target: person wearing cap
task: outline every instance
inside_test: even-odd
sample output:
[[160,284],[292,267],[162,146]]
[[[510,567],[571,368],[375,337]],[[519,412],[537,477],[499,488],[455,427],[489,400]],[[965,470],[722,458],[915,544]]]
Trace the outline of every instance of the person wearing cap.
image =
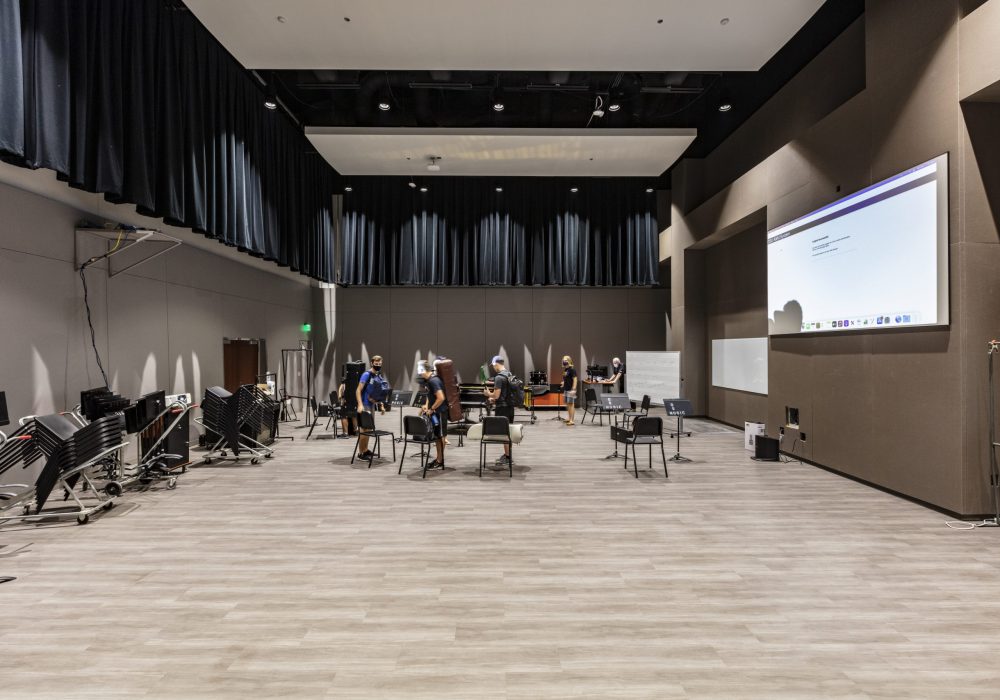
[[571,426],[575,425],[575,405],[577,394],[578,376],[573,364],[572,358],[568,355],[562,357],[563,377],[563,389],[568,418],[565,422],[567,426]]
[[[505,361],[501,356],[497,355],[491,359],[491,366],[496,373],[493,380],[493,389],[485,388],[483,393],[495,404],[494,415],[506,417],[509,424],[513,424],[515,408],[510,383],[511,374],[505,367]],[[503,443],[504,454],[496,462],[497,466],[505,467],[509,465],[511,458],[509,444]]]
[[432,367],[422,360],[418,365],[418,383],[427,390],[427,397],[420,413],[431,418],[437,458],[428,465],[427,469],[441,469],[445,467],[444,456],[447,431],[447,405],[443,381],[433,373]]
[[[371,368],[363,373],[360,378],[356,390],[356,405],[359,411],[371,412],[374,406],[369,399],[368,394],[372,378],[381,372],[383,358],[379,355],[374,355],[371,359]],[[360,460],[366,460],[372,456],[368,450],[368,437],[362,434],[359,439]]]

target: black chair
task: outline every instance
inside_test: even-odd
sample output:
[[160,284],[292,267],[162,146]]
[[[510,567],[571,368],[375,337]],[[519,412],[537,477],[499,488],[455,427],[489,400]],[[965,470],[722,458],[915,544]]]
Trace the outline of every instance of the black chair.
[[339,428],[338,424],[339,414],[339,407],[324,403],[317,404],[315,397],[310,397],[309,401],[311,405],[313,414],[313,421],[309,428],[306,440],[310,439],[315,428],[321,418],[327,418],[328,420],[325,430],[329,430],[332,423],[334,429],[333,438],[336,439],[339,435]]
[[651,404],[651,399],[649,395],[644,395],[638,410],[626,411],[624,415],[625,422],[627,426],[633,419],[648,416],[648,412]]
[[369,411],[359,411],[357,415],[358,425],[358,436],[352,453],[351,464],[353,464],[360,442],[362,436],[375,439],[375,450],[369,449],[368,468],[371,468],[373,460],[376,455],[381,457],[380,450],[380,439],[387,436],[391,438],[390,443],[392,447],[394,462],[396,457],[395,450],[394,433],[388,431],[376,429],[374,415]]
[[645,416],[636,418],[632,425],[631,436],[625,439],[625,463],[624,467],[627,471],[628,457],[628,448],[631,444],[633,464],[635,472],[635,477],[638,478],[637,462],[635,448],[636,444],[649,446],[649,468],[652,469],[652,445],[659,445],[661,449],[661,455],[663,462],[665,478],[669,478],[667,468],[662,436],[663,424],[661,417],[653,417]]
[[592,424],[595,416],[600,418],[600,425],[603,425],[603,415],[610,415],[614,412],[606,409],[599,401],[596,390],[588,387],[585,392],[584,421],[589,412]]
[[435,440],[431,428],[421,416],[404,416],[404,437],[402,454],[398,473],[401,474],[405,458],[407,446],[412,441],[420,446],[421,454],[422,478],[426,478],[427,467],[431,456],[431,446]]
[[486,445],[493,443],[510,445],[509,475],[513,477],[512,460],[512,447],[513,443],[510,437],[509,424],[508,419],[504,416],[485,416],[482,421],[482,436],[480,442],[480,462],[479,475],[481,479],[486,458]]

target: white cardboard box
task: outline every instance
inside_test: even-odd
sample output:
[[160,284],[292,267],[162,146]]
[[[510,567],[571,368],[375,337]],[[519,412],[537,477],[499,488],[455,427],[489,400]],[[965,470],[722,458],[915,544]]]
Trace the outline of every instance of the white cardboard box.
[[750,422],[745,422],[745,449],[751,452],[755,450],[755,440],[756,436],[766,434],[766,428],[764,423]]

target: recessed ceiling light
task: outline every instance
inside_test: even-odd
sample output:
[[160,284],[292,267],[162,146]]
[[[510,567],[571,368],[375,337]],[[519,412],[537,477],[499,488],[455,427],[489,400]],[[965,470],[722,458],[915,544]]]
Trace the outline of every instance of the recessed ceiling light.
[[287,21],[286,17],[282,16],[277,16],[276,19],[279,23],[284,23]]
[[500,102],[497,102],[493,104],[493,110],[497,112],[501,112],[504,111],[505,107],[504,103]]
[[578,188],[577,187],[573,187],[569,189],[571,193],[576,193],[578,192]]
[[350,186],[345,186],[344,189],[345,192],[352,192],[353,190],[354,189]]
[[379,102],[378,105],[379,110],[384,111],[389,111],[390,109],[390,104],[387,102]]
[[723,26],[729,25],[730,19],[731,18],[725,17],[720,20],[720,24]]
[[657,20],[657,24],[661,24],[665,21],[662,18]]
[[620,104],[616,103],[613,103],[608,106],[608,110],[611,112],[616,112],[620,110]]
[[421,187],[420,190],[420,192],[425,193],[429,190],[428,189],[427,187]]

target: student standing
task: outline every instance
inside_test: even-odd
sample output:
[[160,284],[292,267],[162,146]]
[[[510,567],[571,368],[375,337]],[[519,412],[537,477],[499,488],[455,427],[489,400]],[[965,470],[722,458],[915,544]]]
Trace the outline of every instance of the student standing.
[[[358,411],[372,412],[372,406],[368,395],[372,378],[381,372],[383,359],[380,355],[376,355],[371,358],[370,369],[362,374],[359,380],[356,391],[356,403]],[[370,459],[371,455],[368,449],[368,436],[361,435],[359,438],[359,458],[363,460]]]
[[421,413],[430,417],[433,425],[433,433],[436,450],[436,459],[428,465],[427,469],[444,469],[445,465],[444,459],[445,443],[447,432],[448,408],[442,380],[432,372],[430,367],[424,362],[419,362],[418,367],[419,383],[427,389],[427,398]]
[[571,357],[567,355],[563,357],[562,361],[563,373],[563,383],[562,387],[564,395],[568,418],[565,422],[567,426],[571,426],[575,425],[575,405],[577,393],[578,380],[578,376],[573,364]]
[[[506,417],[509,424],[513,424],[515,408],[510,382],[511,373],[506,369],[504,359],[498,355],[492,358],[491,364],[496,374],[494,378],[494,387],[492,391],[488,388],[484,390],[484,394],[491,400],[495,402],[494,415]],[[510,451],[510,444],[504,442],[503,447],[504,453],[496,462],[496,466],[503,467],[509,466],[511,460]]]

